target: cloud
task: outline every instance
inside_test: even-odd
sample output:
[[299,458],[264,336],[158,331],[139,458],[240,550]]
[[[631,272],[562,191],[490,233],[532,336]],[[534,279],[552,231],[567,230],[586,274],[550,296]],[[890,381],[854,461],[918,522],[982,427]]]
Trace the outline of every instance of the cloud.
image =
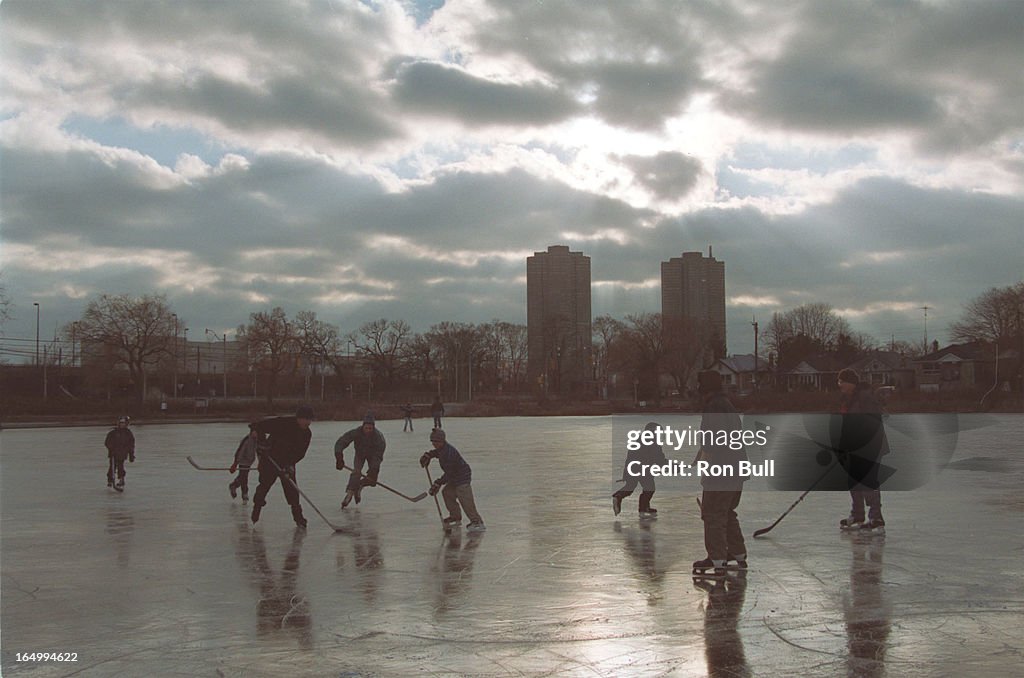
[[620,161],[635,173],[635,180],[653,193],[657,198],[665,200],[676,200],[685,195],[695,186],[702,171],[702,164],[694,158],[678,152],[663,152],[650,157],[630,155],[621,157]]
[[577,113],[578,106],[566,95],[555,88],[537,84],[499,83],[476,77],[457,68],[434,63],[416,62],[399,66],[392,94],[405,111],[411,114],[441,115],[462,120],[468,124],[541,125],[559,121]]

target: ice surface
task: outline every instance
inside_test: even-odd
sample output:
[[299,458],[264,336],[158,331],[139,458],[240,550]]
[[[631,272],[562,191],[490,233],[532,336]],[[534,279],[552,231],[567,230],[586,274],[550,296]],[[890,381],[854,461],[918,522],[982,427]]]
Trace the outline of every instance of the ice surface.
[[[764,539],[747,539],[752,571],[724,586],[700,588],[690,577],[690,562],[705,556],[695,491],[657,494],[658,521],[639,522],[634,494],[617,520],[610,508],[611,418],[446,419],[447,435],[473,467],[473,489],[488,532],[444,539],[432,498],[413,504],[380,489],[368,489],[360,506],[339,510],[346,474],[334,470],[333,442],[349,425],[315,421],[313,446],[298,470],[300,486],[332,521],[359,529],[359,537],[336,535],[307,507],[308,531],[295,531],[281,491],[275,487],[255,529],[248,520],[248,508],[227,494],[228,472],[198,472],[185,461],[186,454],[207,465],[228,465],[245,425],[134,425],[139,452],[122,495],[105,488],[105,428],[9,429],[0,434],[2,610],[2,675],[61,676],[397,676],[416,675],[745,676],[1001,676],[1021,673],[1024,623],[1021,501],[1023,417],[1001,416],[991,425],[962,432],[952,466],[918,491],[885,493],[886,537],[843,536],[835,528],[848,509],[846,493],[813,493]],[[428,447],[426,423],[404,435],[399,422],[380,422],[389,444],[380,480],[412,496],[427,488],[417,457]],[[745,535],[771,523],[799,494],[795,492],[747,491],[739,510]],[[17,663],[15,652],[78,652],[77,663]]]

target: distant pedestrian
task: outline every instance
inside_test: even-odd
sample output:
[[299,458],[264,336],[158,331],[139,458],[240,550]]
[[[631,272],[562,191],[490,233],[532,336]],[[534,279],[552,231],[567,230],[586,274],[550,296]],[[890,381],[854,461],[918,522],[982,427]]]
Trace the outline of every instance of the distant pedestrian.
[[437,458],[443,472],[442,476],[433,481],[429,493],[434,497],[440,490],[450,516],[444,522],[446,527],[458,527],[461,523],[463,510],[470,521],[467,527],[467,532],[481,532],[487,529],[477,509],[471,485],[472,471],[470,466],[461,455],[458,450],[447,442],[445,431],[436,427],[429,436],[433,449],[426,452],[420,457],[420,465],[425,468],[429,465],[431,459]]
[[439,396],[436,396],[431,405],[431,414],[433,418],[433,426],[436,430],[442,428],[442,418],[445,414],[444,406]]
[[255,463],[257,455],[258,439],[259,435],[254,424],[249,424],[249,434],[243,437],[236,450],[230,472],[239,474],[229,485],[229,491],[232,498],[237,497],[237,489],[241,489],[243,503],[248,502],[248,477],[250,469]]
[[108,461],[107,486],[123,492],[126,472],[124,466],[125,459],[132,463],[135,461],[135,439],[133,434],[129,429],[130,419],[127,415],[123,415],[118,418],[115,428],[109,431],[105,439],[105,446],[108,451]]
[[[358,505],[361,500],[361,488],[376,485],[386,447],[385,437],[376,427],[373,412],[367,412],[360,427],[348,431],[337,439],[334,450],[337,470],[343,470],[345,466],[343,452],[350,444],[354,444],[355,452],[352,469],[346,488],[346,493],[341,505],[345,509],[354,498]],[[366,475],[362,474],[364,464],[368,465]]]
[[[720,445],[702,444],[696,461],[706,461],[711,466],[721,469],[732,468],[717,476],[704,475],[701,479],[702,486],[701,517],[704,524],[704,539],[708,557],[693,563],[693,574],[703,574],[711,570],[720,575],[735,560],[735,567],[744,571],[747,567],[747,554],[736,511],[741,499],[744,478],[739,473],[738,462],[747,460],[746,449],[732,449],[728,443]],[[742,431],[742,422],[739,414],[723,391],[721,375],[712,369],[698,373],[698,391],[702,398],[702,416],[700,428],[701,432],[712,432],[713,439],[735,440],[733,431]]]
[[884,534],[885,522],[882,515],[879,471],[880,467],[880,458],[890,451],[884,428],[882,407],[870,384],[861,381],[855,370],[847,368],[838,373],[838,385],[841,391],[840,410],[842,424],[836,448],[840,463],[847,472],[851,503],[851,511],[848,517],[840,521],[840,530],[869,530],[874,533]]
[[413,406],[408,402],[401,408],[404,414],[404,419],[403,432],[408,431],[413,433],[413,423],[412,418],[414,411]]
[[296,465],[305,457],[312,435],[310,428],[314,415],[311,406],[303,405],[297,409],[295,416],[273,417],[256,422],[255,428],[259,438],[258,448],[259,462],[259,483],[253,498],[254,505],[251,516],[253,524],[258,521],[268,493],[273,484],[280,478],[286,501],[290,505],[293,518],[298,527],[305,528],[307,524],[302,512],[297,487]]
[[[653,518],[657,516],[657,510],[650,506],[650,502],[656,489],[654,480],[646,466],[655,465],[664,465],[667,461],[661,446],[655,443],[648,445],[642,445],[638,450],[628,451],[623,471],[624,486],[612,495],[612,502],[614,515],[620,515],[622,500],[632,494],[638,484],[643,488],[639,500],[639,513],[641,517]],[[645,425],[645,430],[654,431],[659,427],[656,422],[650,422]],[[630,474],[631,464],[635,472],[640,472],[640,475]]]

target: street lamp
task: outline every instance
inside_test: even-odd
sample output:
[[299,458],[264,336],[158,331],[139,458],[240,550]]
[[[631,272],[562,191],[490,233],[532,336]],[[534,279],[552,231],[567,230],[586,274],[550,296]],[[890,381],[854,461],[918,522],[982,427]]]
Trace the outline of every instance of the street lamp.
[[34,364],[39,365],[39,338],[40,316],[40,304],[37,302],[33,302],[33,304],[36,308],[36,328],[35,347],[35,351]]
[[219,335],[216,332],[206,328],[205,333],[212,336],[216,339],[220,339],[222,341],[223,351],[223,397],[227,399],[227,361],[226,338],[226,333],[223,335]]
[[178,317],[176,313],[171,313],[174,320],[174,339],[172,345],[172,397],[177,398],[177,369],[178,365],[177,354],[177,343],[179,327],[178,322]]

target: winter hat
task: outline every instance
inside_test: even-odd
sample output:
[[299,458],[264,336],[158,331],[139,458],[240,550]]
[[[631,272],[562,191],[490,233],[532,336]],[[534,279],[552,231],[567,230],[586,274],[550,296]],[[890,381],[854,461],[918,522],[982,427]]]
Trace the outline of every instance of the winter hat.
[[123,415],[118,418],[117,423],[119,424],[121,423],[130,424],[130,417],[126,415]]
[[712,393],[722,389],[722,381],[721,374],[713,370],[705,370],[698,373],[698,390],[702,393]]
[[375,424],[375,418],[373,412],[367,412],[364,416],[362,422],[364,424]]
[[431,442],[446,442],[446,435],[443,429],[438,428],[434,428],[430,434],[429,438]]
[[297,408],[295,415],[296,419],[314,420],[314,412],[311,406],[307,405],[302,405]]
[[859,383],[860,381],[858,373],[854,370],[850,368],[844,368],[838,372],[838,381],[850,383],[855,385]]

